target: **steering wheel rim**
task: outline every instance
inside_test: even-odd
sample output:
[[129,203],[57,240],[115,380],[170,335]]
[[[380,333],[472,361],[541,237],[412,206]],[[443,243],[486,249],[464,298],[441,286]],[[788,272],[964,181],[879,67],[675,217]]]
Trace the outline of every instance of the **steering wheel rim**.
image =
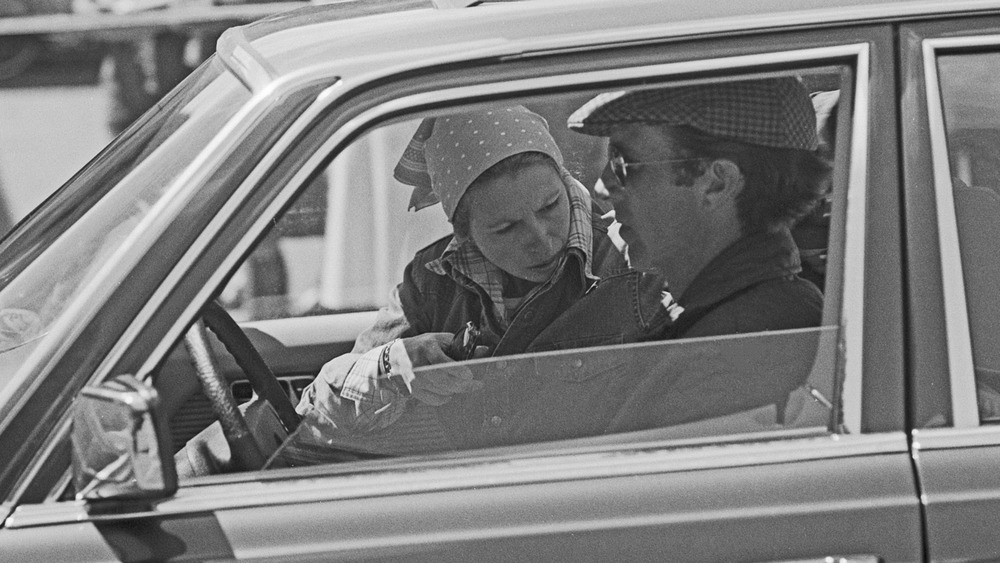
[[245,333],[227,311],[217,301],[211,301],[202,309],[201,317],[205,324],[216,336],[235,360],[248,379],[253,389],[260,398],[269,402],[274,409],[285,430],[290,434],[295,431],[299,424],[300,418],[289,398],[276,377]]
[[184,343],[193,361],[205,395],[209,400],[218,418],[231,455],[231,469],[241,471],[262,469],[266,459],[243,414],[239,409],[226,380],[217,366],[208,343],[206,327],[214,333],[247,377],[258,396],[269,402],[287,432],[291,434],[298,426],[299,418],[289,398],[270,369],[244,332],[221,305],[213,301],[203,308],[200,319],[191,327],[185,336]]
[[222,432],[230,451],[230,464],[235,471],[257,470],[263,467],[266,460],[242,413],[238,407],[226,380],[216,366],[208,341],[204,320],[198,319],[185,335],[184,344],[190,355],[205,395],[209,400],[221,426]]

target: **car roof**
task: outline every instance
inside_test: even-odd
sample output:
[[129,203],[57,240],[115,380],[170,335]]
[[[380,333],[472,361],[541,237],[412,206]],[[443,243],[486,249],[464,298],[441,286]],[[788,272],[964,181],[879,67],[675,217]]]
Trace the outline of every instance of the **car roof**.
[[[319,70],[347,78],[357,73],[386,74],[426,65],[484,56],[492,57],[570,49],[587,45],[635,42],[664,37],[687,38],[780,28],[800,29],[863,22],[929,18],[964,13],[1000,12],[1000,0],[918,1],[826,0],[756,0],[752,2],[705,2],[701,0],[547,0],[489,3],[471,8],[434,10],[426,0],[364,0],[306,7],[231,30],[218,47],[223,59],[229,59],[231,68],[243,66],[248,58],[258,62],[255,69],[243,68],[244,73],[258,73],[256,83],[266,83],[279,76]],[[245,51],[234,58],[234,49]]]

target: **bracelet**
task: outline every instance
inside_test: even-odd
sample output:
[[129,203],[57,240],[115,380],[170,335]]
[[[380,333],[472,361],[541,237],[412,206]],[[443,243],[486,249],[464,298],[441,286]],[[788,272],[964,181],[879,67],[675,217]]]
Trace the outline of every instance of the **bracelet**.
[[380,368],[384,376],[393,386],[398,393],[404,397],[408,397],[412,394],[402,375],[398,374],[393,374],[390,359],[390,351],[392,347],[399,339],[395,339],[384,347],[380,356]]
[[388,377],[391,377],[392,373],[390,358],[390,349],[398,339],[396,339],[387,344],[383,349],[380,358],[380,366],[382,374]]

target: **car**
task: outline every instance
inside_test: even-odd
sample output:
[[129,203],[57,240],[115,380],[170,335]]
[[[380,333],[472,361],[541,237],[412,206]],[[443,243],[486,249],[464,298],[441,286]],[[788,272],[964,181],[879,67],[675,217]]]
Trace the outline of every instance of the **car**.
[[[16,561],[264,560],[569,561],[640,560],[715,561],[939,561],[1000,559],[995,523],[1000,511],[1000,381],[997,227],[1000,210],[1000,174],[994,143],[1000,140],[1000,3],[846,0],[741,3],[646,0],[543,0],[440,9],[406,1],[342,2],[304,8],[226,31],[213,56],[0,241],[0,553]],[[477,377],[559,378],[581,387],[605,385],[608,403],[577,405],[569,424],[538,440],[511,440],[504,405],[483,407],[488,438],[467,448],[421,439],[399,445],[374,433],[347,444],[315,438],[291,409],[326,361],[350,351],[357,336],[374,321],[414,252],[451,231],[437,208],[407,212],[410,192],[393,180],[393,167],[420,121],[498,105],[523,104],[545,117],[573,175],[599,199],[607,145],[565,128],[572,112],[600,93],[762,78],[792,76],[811,92],[833,172],[826,200],[797,239],[824,297],[821,326],[692,339],[557,349],[464,362]],[[227,446],[240,465],[214,474],[178,477],[174,454],[212,425],[218,407],[226,424],[260,423]],[[638,425],[627,400],[637,373],[675,383],[657,415]],[[740,399],[777,381],[796,382],[745,408],[716,409],[703,381],[722,397]]]

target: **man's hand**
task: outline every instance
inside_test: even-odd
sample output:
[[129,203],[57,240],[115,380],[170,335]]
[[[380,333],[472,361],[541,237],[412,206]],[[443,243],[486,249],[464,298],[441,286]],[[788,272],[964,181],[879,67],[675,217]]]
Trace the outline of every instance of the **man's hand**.
[[413,368],[432,365],[454,361],[445,353],[454,337],[452,333],[438,332],[422,334],[414,337],[401,339]]
[[[439,406],[449,401],[454,394],[475,391],[482,388],[482,383],[474,380],[472,373],[466,366],[454,365],[414,373],[409,383],[413,398],[431,406]],[[426,333],[421,335],[401,340],[413,368],[454,362],[445,352],[455,336],[450,333]]]

